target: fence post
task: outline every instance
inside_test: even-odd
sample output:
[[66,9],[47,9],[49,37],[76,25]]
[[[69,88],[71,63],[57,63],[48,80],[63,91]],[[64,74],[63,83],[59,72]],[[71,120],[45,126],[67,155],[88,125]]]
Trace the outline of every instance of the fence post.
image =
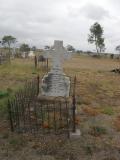
[[35,68],[37,68],[37,57],[35,56],[34,58]]
[[9,118],[11,129],[12,132],[14,132],[14,128],[12,118],[11,107],[10,100],[8,100],[8,108]]
[[40,84],[39,85],[40,81],[40,76],[38,74],[37,79],[37,96],[39,94],[39,90]]
[[67,99],[65,99],[66,106],[67,116],[67,131],[68,129],[67,133],[67,137],[70,138],[70,130],[69,126],[70,128],[70,124],[69,121],[70,123],[69,114],[69,108],[68,110],[69,106],[68,108],[69,101],[68,103]]
[[48,71],[48,64],[49,62],[47,57],[47,59],[47,73]]
[[74,78],[73,91],[73,99],[72,103],[73,107],[72,106],[73,112],[73,132],[77,131],[76,130],[75,118],[77,117],[75,117],[76,113],[76,75]]

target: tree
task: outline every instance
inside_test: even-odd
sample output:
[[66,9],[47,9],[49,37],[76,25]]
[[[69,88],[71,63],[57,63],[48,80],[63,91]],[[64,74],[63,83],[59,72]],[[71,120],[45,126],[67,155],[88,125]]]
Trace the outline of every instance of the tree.
[[36,51],[37,50],[36,46],[33,46],[31,49],[32,51]]
[[21,43],[20,50],[22,52],[29,52],[30,50],[30,48],[28,44],[23,43],[22,45]]
[[0,41],[0,46],[1,48],[2,41]]
[[88,42],[91,44],[95,43],[97,53],[99,53],[103,51],[105,51],[104,37],[103,39],[102,35],[103,37],[103,31],[104,33],[103,29],[100,24],[96,22],[96,23],[93,24],[90,28],[90,34],[88,36]]
[[[116,51],[118,51],[120,55],[120,45],[117,46],[117,45],[115,49],[116,49]],[[118,72],[120,73],[120,66],[119,66]],[[120,64],[119,65],[120,65]]]
[[10,35],[7,35],[3,37],[1,42],[3,46],[7,47],[9,50],[9,55],[8,53],[9,58],[9,62],[10,64],[10,59],[11,49],[11,45],[16,43],[16,38]]
[[105,49],[104,38],[100,38],[98,41],[98,44],[100,53],[105,51],[106,47]]
[[72,45],[67,45],[66,49],[67,47],[67,51],[73,51],[71,52],[75,51],[75,49]]
[[4,36],[2,39],[2,45],[8,48],[9,50],[9,55],[10,53],[11,45],[16,43],[16,38],[10,35],[6,35],[8,36]]
[[44,47],[45,50],[49,50],[51,47],[47,45],[45,46]]
[[24,58],[28,57],[28,53],[30,50],[30,48],[28,44],[23,43],[23,44],[20,45],[20,51],[23,52],[24,52],[24,56],[26,56]]
[[120,45],[119,45],[114,49],[120,53]]

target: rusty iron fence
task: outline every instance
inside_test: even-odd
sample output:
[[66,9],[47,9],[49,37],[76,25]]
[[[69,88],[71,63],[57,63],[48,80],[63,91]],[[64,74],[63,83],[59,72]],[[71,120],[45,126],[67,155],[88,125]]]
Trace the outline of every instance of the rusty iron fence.
[[[75,111],[76,107],[75,96],[75,88],[73,90],[74,95],[72,97],[72,101],[67,100],[69,99],[63,98],[56,98],[52,100],[42,100],[38,98],[38,94],[40,93],[39,89],[41,84],[40,83],[40,78],[39,76],[34,79],[34,80],[27,82],[26,83],[24,87],[16,93],[13,99],[9,100],[8,101],[8,107],[9,115],[11,130],[13,132],[24,133],[41,134],[45,134],[49,133],[56,134],[65,134],[69,137],[70,130],[74,132],[76,127],[75,122]],[[73,82],[74,86],[75,87],[75,85]]]

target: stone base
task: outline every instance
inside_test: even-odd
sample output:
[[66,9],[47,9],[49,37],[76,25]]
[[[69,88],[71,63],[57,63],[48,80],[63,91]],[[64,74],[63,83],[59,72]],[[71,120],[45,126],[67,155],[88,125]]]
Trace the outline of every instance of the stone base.
[[41,93],[43,96],[58,97],[69,97],[70,87],[70,78],[65,75],[62,71],[56,68],[54,68],[51,72],[47,72],[49,73],[43,77],[42,82],[41,89]]
[[72,139],[76,139],[80,138],[81,134],[80,129],[76,129],[76,132],[70,132],[70,138]]
[[64,98],[65,97],[56,97],[48,96],[44,96],[40,94],[39,94],[37,98],[37,101],[41,101],[42,103],[42,101],[47,102],[59,101],[64,102],[66,101],[72,104],[72,100],[71,97],[66,98],[68,97]]

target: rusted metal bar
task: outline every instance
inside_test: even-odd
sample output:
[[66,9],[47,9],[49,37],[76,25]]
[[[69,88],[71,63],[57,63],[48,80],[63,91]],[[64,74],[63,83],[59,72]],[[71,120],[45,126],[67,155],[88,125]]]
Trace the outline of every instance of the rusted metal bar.
[[39,89],[40,85],[39,87],[40,83],[40,77],[41,76],[37,75],[37,84],[36,82],[37,90],[37,96],[39,93]]
[[67,100],[65,101],[66,109],[66,113],[67,111],[66,115],[67,127],[67,137],[70,138],[70,134],[69,125],[69,108]]
[[49,108],[48,102],[47,104],[47,113],[48,125],[48,132],[50,132],[50,124],[51,126],[50,122],[50,118],[49,111],[50,113]]
[[29,124],[29,128],[31,133],[32,133],[32,129],[31,120],[31,113],[30,104],[28,102],[28,112]]
[[35,68],[37,68],[37,56],[35,56],[34,59]]
[[54,101],[54,106],[53,110],[54,114],[54,124],[55,134],[56,132],[56,108],[55,103]]
[[35,101],[34,110],[35,119],[36,123],[35,121],[36,125],[35,123],[36,127],[37,133],[38,131],[38,119],[37,112],[36,103]]
[[44,115],[43,117],[44,110],[42,109],[44,109],[42,104],[40,105],[41,111],[40,117],[41,115],[40,119],[41,117],[41,128],[44,134]]
[[8,101],[8,110],[10,123],[12,133],[13,131],[14,133],[14,127],[12,117],[11,104],[9,99]]
[[14,102],[14,106],[16,110],[15,112],[16,116],[16,126],[19,130],[20,123],[19,114],[18,106],[18,102],[16,98],[15,98]]
[[76,110],[76,75],[74,78],[73,92],[73,98],[72,103],[73,117],[73,132],[77,131],[76,130],[75,118]]
[[49,65],[49,61],[47,57],[47,73],[48,71]]
[[59,118],[60,124],[59,122],[60,127],[59,127],[61,130],[62,126],[62,112],[61,108],[62,104],[61,106],[61,100],[60,103],[59,108],[60,120]]

